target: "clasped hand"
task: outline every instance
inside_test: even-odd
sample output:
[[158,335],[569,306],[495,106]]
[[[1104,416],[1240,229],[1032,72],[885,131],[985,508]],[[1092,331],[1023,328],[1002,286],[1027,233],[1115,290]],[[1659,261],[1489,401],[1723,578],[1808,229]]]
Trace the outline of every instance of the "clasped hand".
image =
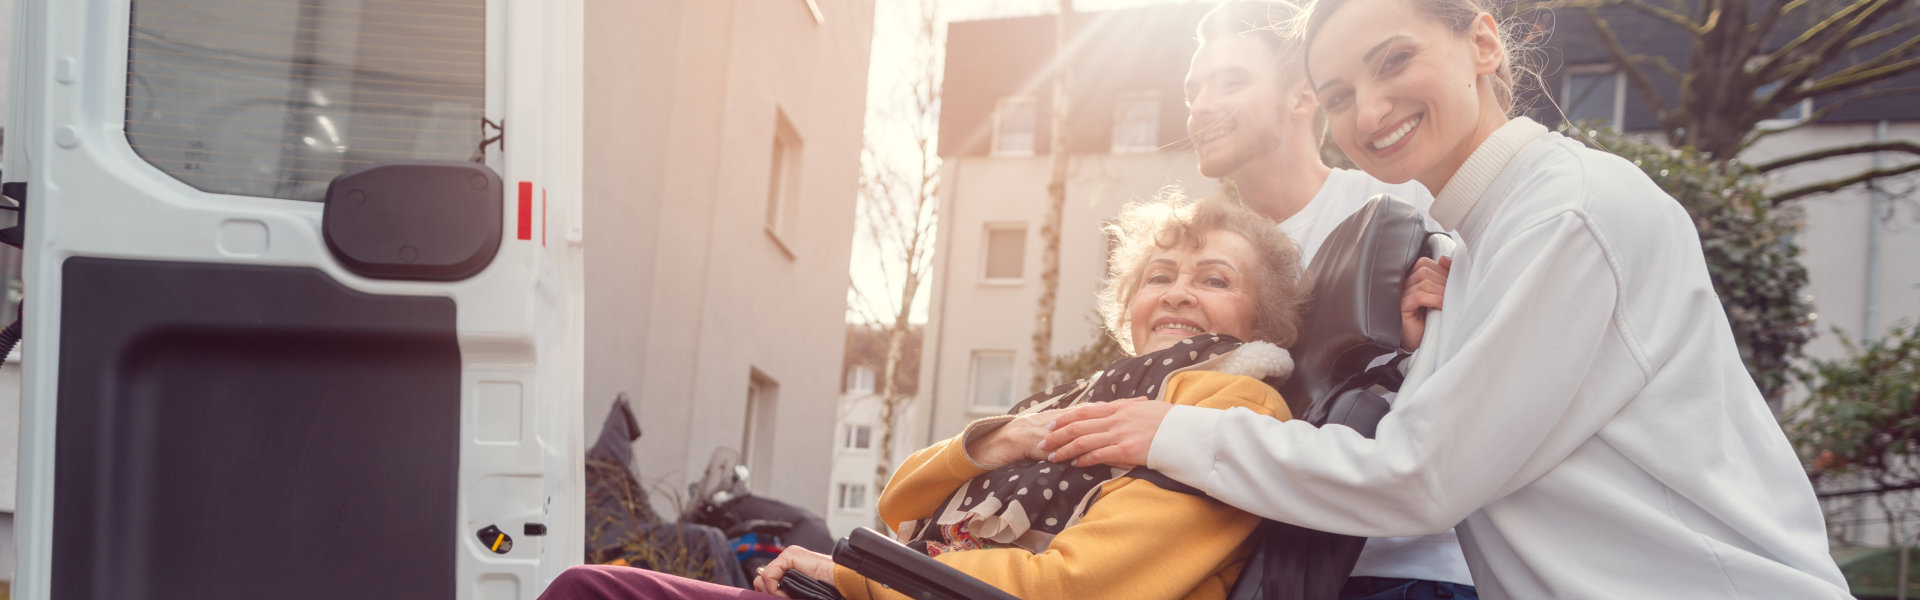
[[1141,398],[1084,405],[1065,410],[1053,419],[1053,429],[1045,438],[1042,447],[1047,453],[1046,459],[1055,462],[1071,462],[1075,467],[1102,464],[1123,468],[1146,465],[1155,432],[1172,408],[1172,404]]

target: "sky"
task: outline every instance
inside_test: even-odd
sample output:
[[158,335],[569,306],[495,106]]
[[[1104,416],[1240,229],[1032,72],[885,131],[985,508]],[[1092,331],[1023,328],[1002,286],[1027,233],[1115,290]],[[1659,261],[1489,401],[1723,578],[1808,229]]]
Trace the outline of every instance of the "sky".
[[[914,148],[900,128],[907,127],[900,116],[910,112],[910,90],[921,45],[917,25],[921,3],[917,0],[879,0],[876,5],[867,99],[866,135],[882,159],[910,165],[919,159]],[[899,301],[901,280],[900,269],[883,267],[882,250],[869,235],[863,218],[857,224],[850,265],[851,283],[858,292],[849,294],[848,322],[891,321]],[[946,0],[939,3],[938,12],[942,21],[961,21],[1052,14],[1058,11],[1058,0]],[[1211,3],[1218,0],[1074,0],[1074,10],[1087,13],[1159,4]],[[921,285],[909,318],[914,323],[926,323],[928,300],[933,293],[931,279]]]

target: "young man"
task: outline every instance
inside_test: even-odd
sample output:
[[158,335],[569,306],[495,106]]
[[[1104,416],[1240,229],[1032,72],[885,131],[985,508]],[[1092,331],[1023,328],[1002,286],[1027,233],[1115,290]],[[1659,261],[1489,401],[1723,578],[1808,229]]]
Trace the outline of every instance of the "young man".
[[[1324,126],[1293,41],[1284,36],[1279,25],[1294,15],[1289,4],[1259,1],[1234,1],[1220,5],[1203,18],[1197,30],[1200,41],[1184,85],[1190,113],[1187,125],[1203,176],[1231,180],[1245,205],[1274,220],[1299,246],[1303,263],[1309,264],[1329,233],[1375,194],[1388,193],[1415,204],[1425,214],[1433,198],[1419,183],[1385,184],[1357,170],[1332,169],[1322,162],[1319,151]],[[1341,597],[1348,600],[1383,598],[1477,598],[1462,551],[1454,531],[1423,537],[1370,539]]]

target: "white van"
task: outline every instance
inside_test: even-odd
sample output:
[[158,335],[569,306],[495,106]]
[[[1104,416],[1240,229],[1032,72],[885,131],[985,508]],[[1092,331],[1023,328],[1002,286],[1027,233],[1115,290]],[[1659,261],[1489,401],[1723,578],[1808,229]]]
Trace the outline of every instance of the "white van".
[[581,6],[579,0],[18,0],[3,176],[9,196],[23,204],[25,313],[15,599],[530,598],[582,553],[580,156]]

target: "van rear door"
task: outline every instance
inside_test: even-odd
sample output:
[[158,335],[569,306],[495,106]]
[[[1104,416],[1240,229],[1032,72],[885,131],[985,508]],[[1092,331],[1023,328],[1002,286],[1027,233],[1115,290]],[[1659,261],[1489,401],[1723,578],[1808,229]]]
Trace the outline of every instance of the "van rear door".
[[179,598],[534,598],[557,569],[580,561],[581,548],[579,122],[580,3],[524,0],[23,0],[18,8],[4,177],[25,204],[25,329],[15,597],[36,599]]

